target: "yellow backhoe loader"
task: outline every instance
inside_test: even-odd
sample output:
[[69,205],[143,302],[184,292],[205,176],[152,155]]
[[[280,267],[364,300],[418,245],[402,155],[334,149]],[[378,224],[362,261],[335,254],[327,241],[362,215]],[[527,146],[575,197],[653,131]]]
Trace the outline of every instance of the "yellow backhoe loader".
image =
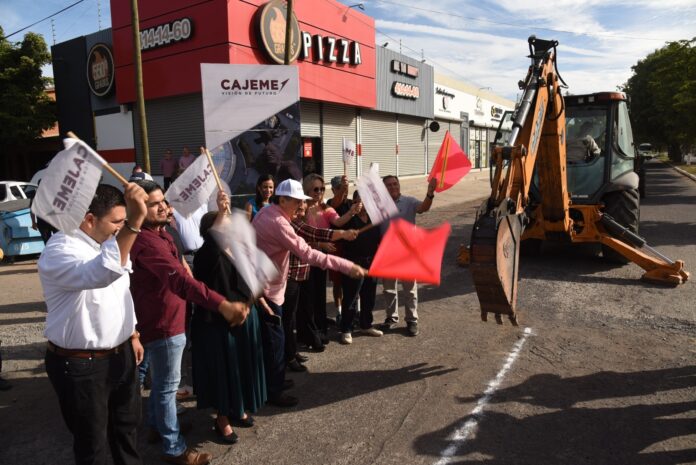
[[619,92],[606,92],[588,95],[563,97],[561,91],[565,84],[558,73],[556,63],[557,41],[542,40],[532,36],[528,39],[531,63],[526,79],[519,82],[523,95],[515,111],[509,117],[510,131],[499,129],[498,136],[507,135],[507,141],[491,150],[492,193],[478,210],[468,250],[462,250],[460,261],[468,261],[481,307],[481,317],[486,322],[488,313],[493,313],[497,322],[502,324],[502,315],[507,315],[513,324],[517,324],[516,306],[520,249],[524,246],[529,249],[537,248],[545,241],[600,244],[605,259],[624,263],[633,262],[645,270],[642,280],[675,286],[689,280],[683,261],[670,259],[648,245],[638,234],[640,209],[639,178],[635,171],[637,153],[633,141],[626,96]]

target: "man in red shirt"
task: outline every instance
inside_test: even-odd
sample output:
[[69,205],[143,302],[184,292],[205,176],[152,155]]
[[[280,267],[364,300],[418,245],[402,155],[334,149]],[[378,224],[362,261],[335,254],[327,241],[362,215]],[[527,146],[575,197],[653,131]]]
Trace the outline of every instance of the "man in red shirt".
[[172,238],[165,230],[168,210],[161,187],[153,181],[142,181],[138,183],[148,195],[146,219],[130,252],[134,270],[131,279],[131,289],[142,343],[145,348],[150,365],[151,381],[151,394],[148,402],[147,423],[158,431],[163,441],[164,460],[175,464],[198,465],[207,464],[212,458],[211,454],[188,448],[180,432],[176,411],[176,394],[181,377],[180,366],[186,341],[185,330],[186,302],[190,301],[196,304],[199,311],[218,310],[231,325],[242,324],[250,310],[247,304],[227,301],[219,294],[193,278],[182,264]]

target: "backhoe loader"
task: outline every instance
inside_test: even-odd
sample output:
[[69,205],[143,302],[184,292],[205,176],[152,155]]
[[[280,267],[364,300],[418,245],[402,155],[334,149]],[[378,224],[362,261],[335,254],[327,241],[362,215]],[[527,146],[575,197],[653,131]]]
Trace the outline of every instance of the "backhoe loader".
[[517,324],[517,290],[520,249],[536,249],[545,241],[600,244],[605,259],[622,263],[633,262],[645,270],[642,280],[675,286],[689,280],[683,261],[670,259],[648,245],[638,234],[640,209],[639,180],[634,170],[636,157],[625,94],[618,92],[606,92],[588,95],[562,97],[562,88],[567,87],[557,71],[557,41],[539,39],[532,35],[528,40],[531,62],[526,78],[518,84],[523,92],[520,102],[510,117],[511,128],[505,143],[492,149],[492,191],[477,212],[468,249],[460,255],[468,258],[469,266],[481,307],[481,317],[485,322],[489,313],[493,313],[497,322],[502,325],[502,315],[506,315],[513,324]]

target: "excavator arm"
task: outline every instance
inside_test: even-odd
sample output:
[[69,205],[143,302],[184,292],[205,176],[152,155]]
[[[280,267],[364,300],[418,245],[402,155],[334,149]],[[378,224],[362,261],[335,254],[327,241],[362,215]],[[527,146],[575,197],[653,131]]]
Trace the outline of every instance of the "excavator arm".
[[514,116],[511,134],[507,146],[495,148],[492,154],[494,173],[491,195],[480,208],[473,229],[470,248],[470,267],[481,306],[481,317],[486,322],[488,313],[494,313],[497,322],[501,323],[501,315],[506,314],[515,325],[519,256],[521,237],[528,222],[529,193],[536,165],[542,198],[550,200],[542,205],[544,217],[550,223],[552,230],[562,234],[570,230],[571,222],[568,212],[569,198],[566,182],[565,114],[559,76],[556,71],[556,41],[540,40],[533,36],[528,39],[531,63],[527,76],[520,84],[524,94]]

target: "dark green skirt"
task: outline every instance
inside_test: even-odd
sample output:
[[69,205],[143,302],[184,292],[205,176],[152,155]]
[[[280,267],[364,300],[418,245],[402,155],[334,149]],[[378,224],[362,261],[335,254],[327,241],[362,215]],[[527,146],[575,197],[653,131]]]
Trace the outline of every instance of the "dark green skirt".
[[198,409],[211,408],[234,419],[241,419],[245,412],[256,412],[267,400],[266,384],[264,370],[260,323],[257,311],[253,306],[244,324],[231,329],[218,314],[208,315],[214,318],[206,318],[205,313],[198,313],[193,316],[191,324],[193,384]]

